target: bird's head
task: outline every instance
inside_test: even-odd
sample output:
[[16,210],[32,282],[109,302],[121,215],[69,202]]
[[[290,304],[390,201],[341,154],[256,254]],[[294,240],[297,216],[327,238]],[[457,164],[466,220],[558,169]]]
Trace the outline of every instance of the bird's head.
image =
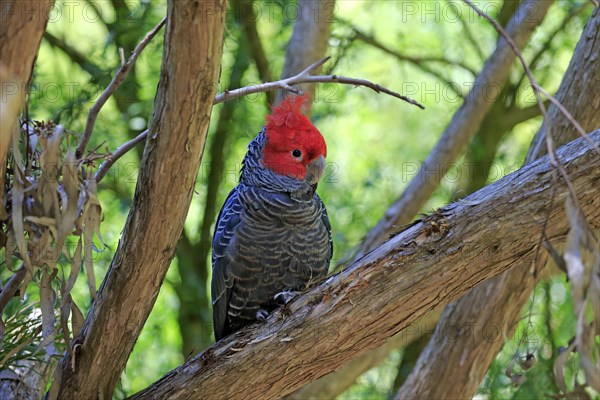
[[305,96],[289,97],[274,108],[271,114],[267,116],[266,133],[267,140],[263,150],[262,162],[265,167],[278,174],[295,178],[299,180],[304,180],[311,185],[316,185],[323,174],[325,167],[325,159],[327,152],[325,140],[321,134],[300,109],[305,100]]

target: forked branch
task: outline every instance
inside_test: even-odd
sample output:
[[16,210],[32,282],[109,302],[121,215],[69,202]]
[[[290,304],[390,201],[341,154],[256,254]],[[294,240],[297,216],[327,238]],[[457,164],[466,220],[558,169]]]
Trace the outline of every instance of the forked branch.
[[120,86],[127,76],[131,68],[147,45],[166,23],[166,18],[164,18],[152,29],[146,35],[135,48],[130,57],[118,70],[113,79],[90,109],[89,111],[85,129],[76,150],[76,157],[81,158],[91,137],[98,114],[107,101]]
[[292,86],[304,83],[336,83],[367,87],[378,93],[384,93],[405,101],[422,109],[426,108],[415,100],[386,88],[380,85],[367,80],[335,75],[318,75],[314,76],[310,73],[317,69],[331,58],[329,56],[317,61],[295,76],[277,81],[260,84],[224,92],[216,96],[214,103],[215,104],[245,96],[251,94],[282,89],[287,90],[293,93],[300,94],[302,91]]

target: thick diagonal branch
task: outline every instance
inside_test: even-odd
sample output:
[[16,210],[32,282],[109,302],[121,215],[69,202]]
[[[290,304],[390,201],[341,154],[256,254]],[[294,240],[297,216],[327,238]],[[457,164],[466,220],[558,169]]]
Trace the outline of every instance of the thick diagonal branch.
[[[484,333],[491,325],[507,335],[517,324],[523,307],[531,295],[538,278],[531,266],[535,261],[533,255],[524,259],[520,265],[477,288],[446,308],[438,325],[438,331],[445,331],[451,326],[473,326],[472,335],[466,340],[440,341],[430,341],[409,378],[397,394],[397,399],[414,398],[434,398],[439,397],[470,398],[482,380],[492,361],[504,343],[504,340],[492,341],[486,340]],[[570,64],[563,78],[557,97],[585,129],[591,130],[600,126],[600,115],[589,105],[598,102],[597,94],[600,89],[599,59],[600,45],[600,13],[597,9],[589,21],[576,48]],[[548,108],[547,121],[538,132],[531,145],[526,163],[533,161],[546,151],[546,135],[550,134],[555,144],[560,145],[579,136],[577,130],[556,106],[552,105]],[[431,379],[435,379],[438,385],[430,385]],[[546,126],[553,127],[551,132],[546,131]],[[459,369],[459,364],[467,367]]]
[[[567,194],[566,185],[561,180],[553,189],[553,169],[545,156],[540,160],[508,176],[462,200],[437,211],[391,239],[372,252],[295,301],[284,310],[279,310],[270,316],[266,324],[255,324],[221,341],[132,398],[143,399],[226,398],[231,399],[254,398],[268,399],[280,397],[336,369],[361,353],[378,346],[380,342],[405,329],[433,308],[456,299],[475,286],[520,263],[535,250],[541,220],[548,212],[550,192],[557,190],[557,203],[549,210],[550,220],[546,233],[551,241],[562,240],[569,229],[561,202]],[[593,184],[600,178],[600,160],[581,138],[558,150],[558,154],[578,192],[583,210],[592,224],[600,225],[600,202]],[[600,142],[600,130],[591,135],[594,142]]]

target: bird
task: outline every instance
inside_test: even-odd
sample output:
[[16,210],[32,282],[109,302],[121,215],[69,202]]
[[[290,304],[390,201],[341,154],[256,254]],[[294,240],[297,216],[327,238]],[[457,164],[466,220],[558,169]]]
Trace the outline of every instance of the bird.
[[247,152],[243,160],[238,184],[228,195],[216,221],[212,243],[212,268],[211,291],[214,334],[217,341],[258,320],[265,320],[268,314],[318,282],[326,276],[333,253],[331,226],[324,203],[316,192],[318,183],[325,172],[327,149],[324,137],[301,110],[306,96],[290,96],[272,109],[261,131],[249,144]]

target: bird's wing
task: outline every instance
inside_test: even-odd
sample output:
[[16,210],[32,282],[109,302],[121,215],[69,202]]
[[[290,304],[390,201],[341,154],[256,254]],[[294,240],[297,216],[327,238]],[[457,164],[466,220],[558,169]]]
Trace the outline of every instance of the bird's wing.
[[226,200],[224,205],[219,214],[215,228],[212,244],[212,269],[211,292],[213,311],[213,319],[215,338],[217,341],[226,336],[228,307],[234,281],[230,274],[231,262],[229,249],[234,246],[234,229],[241,221],[240,215],[242,207],[239,201],[238,194],[238,189],[237,187],[231,191]]
[[333,254],[333,246],[332,231],[331,226],[328,215],[325,205],[318,195],[315,197],[317,197],[321,205],[322,209],[321,215],[321,219],[327,230],[329,238],[330,250],[329,256],[327,260],[328,264],[331,259]]

